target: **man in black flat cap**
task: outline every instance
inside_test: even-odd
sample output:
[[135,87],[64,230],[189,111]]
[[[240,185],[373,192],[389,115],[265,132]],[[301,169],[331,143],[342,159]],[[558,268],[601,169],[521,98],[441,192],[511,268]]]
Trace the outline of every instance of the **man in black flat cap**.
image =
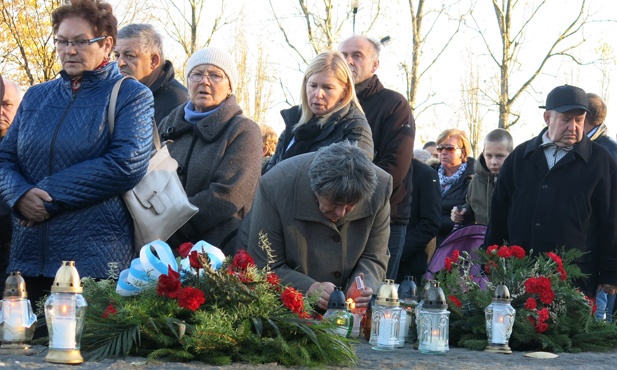
[[609,295],[617,292],[617,197],[617,164],[606,150],[583,134],[585,116],[589,112],[587,95],[583,89],[565,84],[554,89],[548,95],[543,116],[547,126],[538,136],[518,146],[505,161],[496,185],[491,206],[491,217],[485,241],[486,246],[507,242],[511,245],[519,245],[527,251],[537,253],[559,251],[562,247],[579,249],[588,252],[574,262],[589,276],[574,283],[589,297],[594,297],[597,290],[604,289]]

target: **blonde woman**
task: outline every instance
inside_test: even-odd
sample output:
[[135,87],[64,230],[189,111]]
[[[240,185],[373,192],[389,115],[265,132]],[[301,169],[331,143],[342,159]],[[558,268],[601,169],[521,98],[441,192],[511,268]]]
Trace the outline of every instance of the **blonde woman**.
[[305,72],[301,90],[301,105],[280,111],[285,123],[285,129],[281,135],[275,152],[265,170],[267,171],[280,161],[301,154],[315,151],[321,147],[346,140],[355,143],[367,153],[373,159],[373,143],[371,130],[356,96],[352,74],[342,54],[337,51],[329,51],[320,54],[310,63]]

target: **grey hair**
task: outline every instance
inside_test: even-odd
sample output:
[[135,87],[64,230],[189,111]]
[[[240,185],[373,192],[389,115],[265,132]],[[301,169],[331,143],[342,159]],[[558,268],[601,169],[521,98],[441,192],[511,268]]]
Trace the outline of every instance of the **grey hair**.
[[161,35],[156,31],[152,25],[148,24],[138,24],[129,24],[121,28],[118,32],[117,39],[130,39],[134,38],[139,39],[140,47],[145,51],[158,54],[160,57],[163,64],[165,60],[163,49],[163,41]]
[[308,173],[311,188],[316,194],[326,197],[333,202],[343,204],[355,204],[372,196],[377,186],[377,176],[375,167],[367,155],[362,149],[348,141],[343,141],[319,149],[310,165]]

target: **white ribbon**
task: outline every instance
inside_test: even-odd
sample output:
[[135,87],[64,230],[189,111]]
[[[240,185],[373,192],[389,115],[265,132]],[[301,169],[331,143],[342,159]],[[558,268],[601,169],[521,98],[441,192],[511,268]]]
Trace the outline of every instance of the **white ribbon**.
[[[157,283],[160,275],[164,274],[168,274],[168,268],[178,272],[178,264],[170,247],[164,241],[156,240],[147,244],[141,248],[139,258],[133,260],[129,269],[124,270],[120,273],[116,290],[120,295],[125,296],[136,295],[140,293],[143,287],[152,284]],[[212,268],[216,270],[222,266],[225,256],[220,249],[209,244],[204,241],[200,241],[191,248],[201,254],[204,249],[210,259]],[[190,267],[190,262],[188,256],[180,261],[183,272],[184,271],[195,273]]]

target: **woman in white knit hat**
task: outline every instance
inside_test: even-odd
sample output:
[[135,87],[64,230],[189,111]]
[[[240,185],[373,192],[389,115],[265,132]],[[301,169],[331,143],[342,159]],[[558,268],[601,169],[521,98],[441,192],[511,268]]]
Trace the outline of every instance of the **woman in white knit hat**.
[[302,104],[282,111],[281,112],[286,127],[280,137],[274,154],[265,169],[264,173],[274,166],[278,162],[296,155],[315,151],[321,147],[347,140],[356,144],[363,149],[372,160],[374,152],[371,130],[356,95],[352,73],[343,55],[337,51],[328,51],[320,54],[311,61],[305,72],[300,95]]
[[160,124],[159,131],[163,140],[172,140],[168,145],[170,153],[178,162],[178,173],[191,203],[199,207],[199,212],[167,241],[173,247],[177,247],[180,243],[204,240],[222,249],[228,254],[233,252],[233,240],[242,218],[249,210],[260,176],[262,149],[261,133],[257,124],[243,115],[234,95],[238,79],[237,66],[232,56],[223,50],[211,47],[197,51],[189,58],[186,68],[186,77],[189,93],[189,101],[173,110]]

